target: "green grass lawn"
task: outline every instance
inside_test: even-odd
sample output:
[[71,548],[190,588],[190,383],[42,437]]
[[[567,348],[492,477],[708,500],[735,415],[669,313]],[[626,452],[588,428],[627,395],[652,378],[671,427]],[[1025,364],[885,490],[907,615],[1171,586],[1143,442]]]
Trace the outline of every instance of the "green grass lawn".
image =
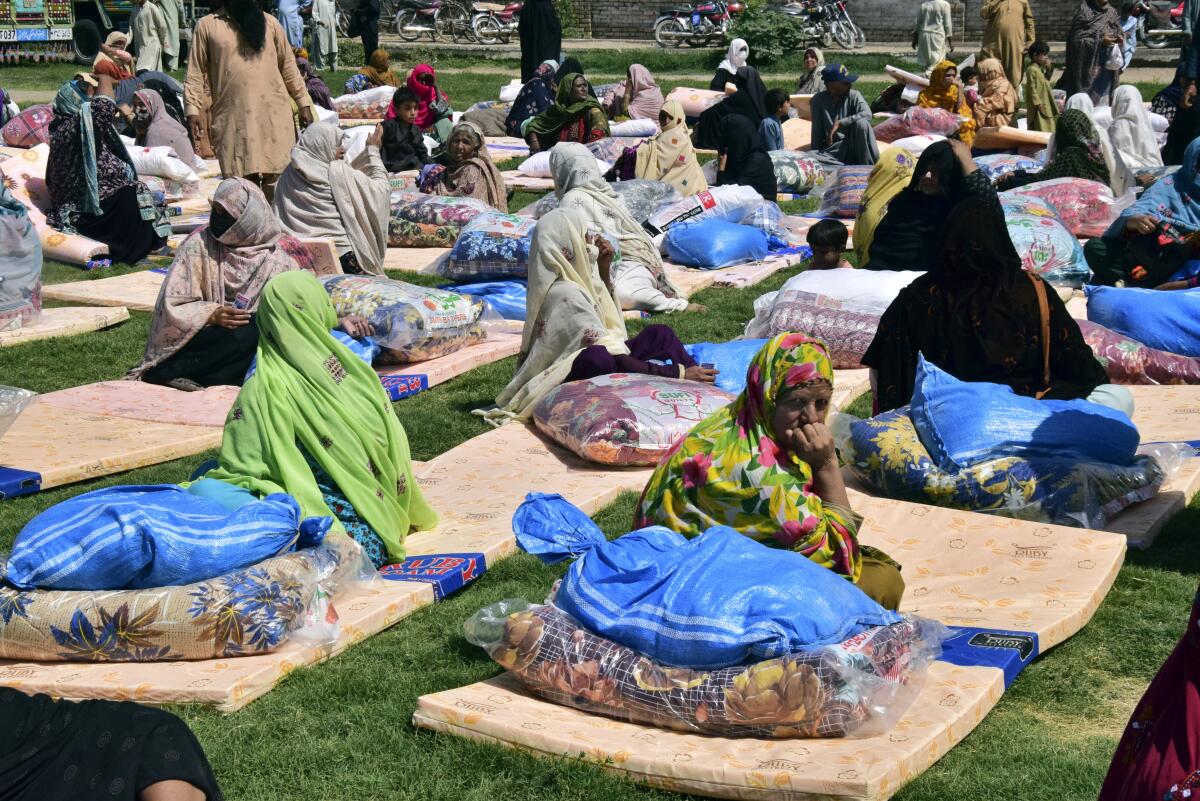
[[[605,801],[678,797],[630,784],[580,760],[550,760],[413,729],[410,719],[417,697],[496,675],[500,669],[461,636],[462,621],[482,606],[504,598],[542,599],[561,570],[521,554],[499,563],[469,589],[353,647],[327,664],[296,670],[276,690],[237,713],[225,717],[205,708],[175,708],[196,729],[227,795],[233,801],[408,799],[439,801],[538,801],[549,799]],[[895,797],[904,801],[961,801],[968,798],[1008,801],[1082,801],[1095,798],[1118,735],[1143,688],[1184,628],[1200,571],[1200,552],[1190,540],[1200,521],[1200,509],[1195,505],[1172,521],[1152,551],[1131,553],[1110,594],[1085,630],[1032,664],[974,733]],[[0,381],[44,392],[122,376],[142,356],[150,315],[134,312],[127,323],[93,334],[0,349]],[[427,460],[485,431],[485,425],[468,411],[490,403],[512,374],[514,359],[506,359],[394,405],[418,459]],[[693,298],[709,308],[708,313],[674,315],[669,320],[685,341],[723,341],[739,335],[752,315],[752,301],[798,272],[793,269],[749,290],[709,289]],[[0,549],[6,548],[29,518],[56,502],[105,485],[182,481],[212,452],[6,502],[0,520]],[[458,105],[492,96],[501,78],[448,74],[443,83]],[[609,536],[626,532],[635,497],[626,495],[596,516]],[[5,68],[0,84],[44,86],[58,67]],[[91,274],[67,265],[46,263],[45,283],[113,276],[122,267]],[[684,54],[686,68],[699,71],[706,54]],[[512,206],[519,209],[537,196],[518,192]],[[402,279],[436,284],[437,278],[403,275]],[[851,408],[860,415],[870,411],[865,398]],[[811,203],[788,204],[788,211],[805,210]],[[786,85],[782,73],[767,82]],[[631,334],[646,323],[634,321]]]

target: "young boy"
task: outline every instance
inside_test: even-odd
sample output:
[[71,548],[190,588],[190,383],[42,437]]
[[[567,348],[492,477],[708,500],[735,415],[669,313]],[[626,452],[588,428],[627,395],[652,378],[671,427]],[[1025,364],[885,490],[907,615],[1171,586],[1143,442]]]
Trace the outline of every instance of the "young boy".
[[769,90],[765,96],[767,115],[760,124],[759,132],[765,147],[769,151],[785,149],[782,123],[790,117],[790,96],[786,91],[777,88]]
[[406,86],[401,86],[394,94],[391,106],[395,113],[394,118],[385,120],[383,124],[383,138],[380,150],[382,160],[389,173],[418,169],[433,161],[424,143],[422,133],[414,124],[416,117],[419,101],[415,93]]
[[846,248],[849,236],[848,228],[841,222],[833,219],[825,219],[816,223],[807,233],[807,241],[812,251],[812,256],[809,269],[821,270],[853,267],[842,255]]
[[1024,94],[1027,110],[1027,128],[1031,131],[1053,132],[1058,114],[1058,107],[1053,95],[1050,80],[1054,69],[1049,57],[1050,49],[1046,42],[1039,40],[1030,45],[1028,54],[1032,62],[1030,68],[1025,71],[1024,82]]

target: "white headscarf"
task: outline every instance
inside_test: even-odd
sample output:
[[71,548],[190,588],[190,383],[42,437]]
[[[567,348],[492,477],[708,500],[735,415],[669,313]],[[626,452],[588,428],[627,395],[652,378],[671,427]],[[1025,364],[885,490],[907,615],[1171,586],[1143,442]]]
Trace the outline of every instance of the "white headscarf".
[[563,382],[570,372],[575,358],[588,346],[601,345],[614,355],[628,355],[625,323],[613,294],[601,279],[597,264],[598,249],[586,242],[587,222],[579,209],[556,209],[543,216],[534,228],[529,258],[527,312],[517,370],[513,378],[497,398],[497,409],[476,411],[494,425],[500,425],[514,419],[527,419],[538,401]]
[[[295,235],[303,237],[329,237],[340,243],[346,243],[356,256],[361,269],[368,274],[383,275],[383,264],[387,243],[390,206],[390,186],[380,161],[377,166],[383,177],[369,176],[335,155],[343,137],[341,130],[330,122],[309,125],[291,151],[291,162],[280,177],[276,187],[273,204],[283,226]],[[379,160],[378,150],[369,146],[360,158]]]
[[748,43],[744,39],[738,38],[732,41],[728,47],[726,57],[720,64],[718,69],[723,69],[732,74],[736,74],[739,69],[747,64],[749,49]]
[[1136,86],[1125,83],[1116,90],[1112,106],[1113,120],[1108,132],[1113,147],[1127,166],[1133,170],[1154,168],[1163,166],[1157,140],[1141,95]]
[[600,174],[595,158],[585,146],[577,143],[559,143],[550,152],[550,170],[554,180],[555,192],[560,199],[560,208],[572,208],[580,210],[585,218],[587,227],[600,230],[614,237],[618,242],[622,260],[629,259],[640,263],[649,270],[660,291],[669,298],[681,298],[680,292],[669,280],[663,270],[661,255],[646,232],[633,218],[624,204]]

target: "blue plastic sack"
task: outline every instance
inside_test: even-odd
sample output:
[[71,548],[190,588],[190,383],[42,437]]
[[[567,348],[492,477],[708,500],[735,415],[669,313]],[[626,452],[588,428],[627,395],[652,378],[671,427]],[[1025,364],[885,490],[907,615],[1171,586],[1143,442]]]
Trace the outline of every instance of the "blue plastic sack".
[[706,269],[718,269],[742,262],[760,260],[769,254],[769,241],[766,234],[755,228],[718,219],[703,219],[697,222],[673,226],[668,231],[666,237],[666,249],[671,260],[678,264]]
[[[381,346],[368,339],[356,339],[340,329],[333,329],[330,335],[343,344],[355,355],[364,361],[370,367],[382,351]],[[257,366],[257,356],[255,356],[243,379],[243,384],[255,374]]]
[[1121,412],[1083,400],[1043,400],[1019,395],[1006,385],[983,382],[962,382],[920,357],[918,364],[910,414],[921,441],[938,467],[951,472],[980,462],[1007,457],[1054,458],[1063,461],[1128,466],[1133,462],[1140,437],[1130,418]]
[[522,280],[507,280],[503,281],[485,282],[445,287],[460,294],[481,297],[498,314],[504,319],[524,321],[526,317],[527,303],[527,283]]
[[197,496],[176,485],[117,486],[86,493],[58,504],[36,516],[18,534],[7,564],[7,580],[21,589],[88,590],[135,589],[190,584],[244,568],[297,547],[319,546],[332,524],[332,517],[301,518],[300,506],[290,494],[274,494],[231,512],[218,502]]
[[1088,320],[1125,335],[1150,347],[1185,356],[1200,356],[1200,289],[1161,291],[1150,289],[1088,286],[1086,290]]
[[[793,551],[771,548],[720,525],[691,540],[662,527],[649,527],[608,542],[599,528],[560,496],[529,495],[513,521],[518,545],[549,563],[578,554],[563,578],[553,603],[593,632],[666,664],[705,669],[738,665],[839,643],[872,627],[898,623],[900,616],[883,608],[848,580]],[[557,529],[554,520],[569,521]]]
[[712,364],[719,372],[715,383],[717,387],[731,393],[740,393],[745,389],[747,372],[752,359],[767,341],[766,339],[748,339],[715,344],[711,343],[699,343],[686,346],[687,352],[700,364]]

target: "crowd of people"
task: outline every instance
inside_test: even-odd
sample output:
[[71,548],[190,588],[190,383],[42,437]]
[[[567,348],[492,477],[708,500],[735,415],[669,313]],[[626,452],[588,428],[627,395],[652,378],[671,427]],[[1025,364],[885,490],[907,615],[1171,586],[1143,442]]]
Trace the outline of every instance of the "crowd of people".
[[[643,64],[630,64],[621,82],[598,95],[579,61],[563,55],[561,27],[549,0],[529,0],[521,17],[521,88],[510,105],[456,113],[431,64],[397,72],[377,42],[378,1],[362,0],[355,17],[367,59],[344,89],[392,93],[384,118],[351,161],[340,127],[317,119],[333,102],[319,70],[337,68],[338,50],[333,0],[315,0],[308,49],[298,2],[282,2],[273,17],[252,0],[226,0],[196,23],[183,85],[165,73],[180,65],[177,0],[140,0],[131,35],[113,33],[100,49],[91,71],[64,83],[54,100],[46,178],[53,227],[104,242],[114,262],[134,263],[165,250],[168,220],[134,171],[122,132],[142,146],[168,146],[187,163],[214,155],[224,177],[213,197],[208,222],[176,249],[152,318],[144,356],[127,377],[190,392],[218,385],[241,385],[211,478],[261,497],[284,492],[355,540],[376,568],[402,559],[404,536],[438,523],[414,475],[408,442],[376,375],[334,332],[361,339],[372,332],[366,319],[336,314],[304,239],[331,241],[343,272],[384,276],[392,174],[416,170],[420,192],[475,199],[505,213],[511,193],[486,147],[490,136],[520,137],[534,154],[546,150],[557,207],[538,218],[529,248],[526,317],[516,370],[491,407],[476,412],[495,426],[529,419],[535,406],[563,383],[620,373],[713,383],[718,371],[693,359],[672,326],[655,322],[631,337],[622,312],[704,312],[671,282],[660,249],[611,187],[614,180],[660,181],[687,198],[716,185],[743,185],[774,201],[778,184],[770,153],[784,149],[784,125],[791,115],[791,88],[767,88],[741,38],[730,43],[709,87],[728,95],[691,120]],[[961,116],[958,130],[920,152],[876,143],[872,106],[855,86],[859,76],[809,47],[793,93],[811,96],[811,149],[819,158],[871,168],[853,231],[853,263],[861,270],[924,272],[888,306],[866,355],[877,414],[909,404],[921,357],[963,381],[997,383],[1027,397],[1090,401],[1132,416],[1132,393],[1111,382],[1057,293],[1023,270],[997,192],[1055,178],[1091,179],[1120,196],[1152,183],[1085,252],[1097,284],[1183,289],[1197,284],[1170,280],[1181,264],[1181,244],[1200,232],[1200,113],[1194,109],[1197,47],[1184,47],[1178,80],[1155,96],[1150,110],[1170,120],[1163,148],[1138,88],[1120,82],[1134,47],[1128,16],[1102,0],[1079,0],[1057,85],[1047,43],[1037,39],[1029,0],[984,0],[985,38],[974,67],[956,65],[950,3],[924,0],[912,40],[929,80],[911,104]],[[795,550],[848,580],[887,609],[900,609],[905,586],[901,565],[857,540],[862,517],[853,510],[828,422],[834,380],[829,348],[800,331],[769,338],[735,401],[692,428],[655,468],[638,503],[634,525],[661,525],[690,538],[721,524],[768,545]],[[220,797],[203,751],[176,717],[125,704],[58,704],[0,689],[0,711],[19,749],[54,754],[39,761],[0,761],[0,773],[49,798],[62,797],[43,776],[66,771],[74,731],[117,728],[133,743],[117,757],[85,748],[116,796],[163,801]],[[1195,700],[1195,677],[1185,668],[1196,637],[1192,628],[1136,713],[1105,785],[1105,799],[1162,797],[1199,767],[1180,706]],[[971,148],[980,129],[1015,126],[1023,119],[1028,130],[1053,133],[1040,171],[1017,171],[995,184],[979,169]],[[811,269],[851,269],[846,226],[828,219],[810,229]],[[659,131],[624,151],[606,176],[587,145],[610,136],[613,122],[654,120]],[[699,150],[715,150],[715,167],[706,178]]]

